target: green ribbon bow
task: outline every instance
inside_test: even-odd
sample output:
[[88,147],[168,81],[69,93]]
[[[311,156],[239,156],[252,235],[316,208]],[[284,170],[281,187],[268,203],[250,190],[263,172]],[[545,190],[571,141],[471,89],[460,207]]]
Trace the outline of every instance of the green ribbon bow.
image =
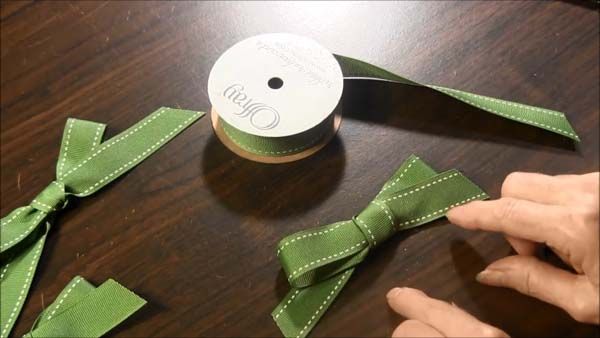
[[104,142],[101,139],[106,126],[100,123],[74,119],[68,119],[64,132],[56,172],[57,179],[50,184],[34,198],[30,205],[18,208],[0,220],[0,338],[9,334],[20,312],[28,292],[54,215],[67,205],[67,196],[85,197],[92,194],[135,166],[153,153],[205,113],[169,108],[161,108],[125,131]]
[[67,285],[52,304],[40,314],[31,331],[23,337],[29,338],[40,337],[59,337],[64,338],[71,337],[75,338],[86,337],[100,337],[123,321],[142,307],[147,302],[115,281],[110,279],[97,288],[78,275]]
[[371,250],[399,231],[418,226],[444,216],[450,208],[475,200],[487,199],[488,195],[457,170],[451,170],[438,174],[420,159],[412,154],[385,184],[373,201],[353,219],[299,232],[286,237],[279,242],[277,253],[292,289],[274,310],[272,316],[284,335],[288,337],[305,337],[325,312],[349,279],[356,265],[362,262]]

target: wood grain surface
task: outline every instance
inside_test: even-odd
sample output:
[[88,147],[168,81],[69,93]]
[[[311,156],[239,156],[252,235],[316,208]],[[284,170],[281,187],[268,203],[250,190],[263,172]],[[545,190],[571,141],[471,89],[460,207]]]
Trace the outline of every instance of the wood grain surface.
[[[109,334],[118,337],[166,336],[280,336],[269,314],[289,288],[275,256],[275,244],[283,236],[302,229],[347,219],[361,210],[404,159],[414,152],[438,170],[458,168],[496,198],[504,177],[512,171],[535,171],[551,174],[597,172],[599,164],[599,16],[592,2],[394,2],[378,3],[180,2],[1,2],[1,215],[27,203],[53,179],[62,132],[67,116],[107,123],[109,138],[163,105],[205,111],[211,109],[206,90],[209,69],[223,51],[243,38],[266,32],[288,32],[309,36],[335,52],[377,64],[412,79],[564,111],[583,140],[579,146],[545,131],[498,118],[424,89],[365,81],[345,83],[343,124],[336,139],[315,156],[282,166],[254,163],[235,156],[216,139],[207,118],[202,119],[133,170],[92,197],[70,201],[70,207],[60,214],[49,236],[31,291],[13,334],[20,336],[28,331],[39,312],[53,300],[71,278],[79,274],[96,284],[112,277],[147,299],[149,304]],[[313,336],[388,336],[402,319],[386,307],[385,292],[395,286],[411,286],[457,305],[514,336],[598,336],[598,327],[575,323],[564,311],[512,291],[484,286],[474,281],[474,275],[491,262],[512,252],[502,235],[461,230],[444,219],[399,235],[380,246],[361,266],[313,332]]]

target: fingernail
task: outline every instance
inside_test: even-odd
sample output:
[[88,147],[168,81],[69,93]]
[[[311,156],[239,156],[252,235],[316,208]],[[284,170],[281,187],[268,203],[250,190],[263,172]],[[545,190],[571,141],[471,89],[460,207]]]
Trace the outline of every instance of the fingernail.
[[386,294],[387,299],[392,298],[396,296],[401,292],[402,292],[402,288],[396,287],[392,289]]
[[482,271],[476,275],[476,280],[481,283],[488,284],[492,282],[493,281],[498,279],[502,273],[498,271],[489,270],[485,269],[487,270]]

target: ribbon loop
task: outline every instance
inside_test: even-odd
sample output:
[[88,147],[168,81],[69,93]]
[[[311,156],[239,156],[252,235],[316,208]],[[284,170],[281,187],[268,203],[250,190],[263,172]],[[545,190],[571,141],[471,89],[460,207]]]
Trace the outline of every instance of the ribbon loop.
[[66,123],[63,135],[60,152],[56,168],[57,179],[61,180],[66,172],[68,172],[86,157],[92,153],[100,143],[106,127],[105,124],[84,120],[69,118]]
[[397,231],[420,225],[444,216],[446,211],[455,206],[477,199],[485,199],[488,195],[458,171],[452,170],[439,174],[414,155],[403,163],[393,176],[385,183],[377,196],[367,207],[351,220],[303,231],[284,238],[278,245],[278,255],[292,289],[272,313],[274,319],[286,337],[305,337],[333,301],[353,272],[356,265],[364,261],[370,250],[392,236]]
[[291,285],[295,287],[304,287],[324,280],[359,263],[364,256],[359,253],[369,250],[369,245],[360,229],[351,221],[344,221],[289,236],[279,242],[279,259]]
[[[105,128],[105,124],[68,118],[63,136],[59,158],[56,169],[57,179],[49,185],[28,205],[15,210],[0,221],[0,337],[8,336],[21,310],[32,282],[49,229],[51,225],[48,215],[65,207],[69,194],[81,197],[92,194],[141,162],[152,154],[204,114],[204,113],[163,107],[123,132],[107,141],[100,143]],[[33,335],[65,336],[95,336],[101,334],[118,320],[126,318],[130,309],[107,322],[102,328],[95,326],[93,331],[79,331],[84,325],[80,323],[80,314],[70,317],[74,312],[63,316],[32,332]],[[82,307],[82,313],[89,313],[89,309],[103,304],[92,301]],[[97,313],[107,318],[118,312],[107,308]],[[115,293],[113,301],[116,307],[125,297]],[[67,330],[73,325],[75,330]],[[98,318],[87,319],[92,322]]]
[[30,205],[34,208],[41,211],[48,213],[56,211],[64,208],[67,204],[65,188],[64,184],[56,181],[53,181],[40,193],[34,198]]

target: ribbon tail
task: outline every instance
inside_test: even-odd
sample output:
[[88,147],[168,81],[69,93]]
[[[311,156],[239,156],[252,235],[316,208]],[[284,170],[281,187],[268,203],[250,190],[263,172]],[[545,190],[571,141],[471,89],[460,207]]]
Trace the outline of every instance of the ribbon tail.
[[412,154],[408,159],[403,162],[396,172],[383,186],[376,198],[383,198],[394,193],[396,191],[413,185],[437,175],[438,173],[430,167],[416,155]]
[[322,316],[327,310],[349,279],[355,268],[350,268],[339,274],[321,282],[304,288],[293,288],[276,308],[272,313],[272,317],[285,337],[297,337],[302,338],[306,337]]
[[0,230],[0,255],[3,265],[7,259],[7,251],[16,246],[20,243],[28,239],[29,235],[33,233],[38,228],[41,223],[45,221],[48,214],[46,212],[35,209],[30,206],[27,206],[18,208],[2,219]]
[[105,124],[89,121],[69,118],[66,123],[63,135],[58,161],[56,168],[56,176],[58,180],[61,180],[65,172],[69,171],[93,151],[100,143],[106,127]]
[[501,117],[543,129],[566,137],[578,142],[581,140],[563,113],[556,111],[513,102],[489,97],[444,87],[432,85],[425,85],[428,87],[465,103]]
[[[98,145],[95,149],[78,160],[76,165],[69,169],[63,171],[60,181],[64,183],[68,191],[79,197],[87,196],[92,194],[137,165],[155,152],[198,119],[204,115],[204,113],[186,110],[163,107],[151,114],[128,129],[108,140]],[[60,162],[57,171],[60,171]]]
[[112,279],[108,280],[96,288],[81,277],[76,276],[63,290],[52,305],[44,312],[35,328],[23,337],[100,337],[126,319],[145,305],[146,301]]
[[498,99],[449,88],[433,85],[420,84],[395,74],[384,69],[359,60],[339,55],[335,55],[341,67],[345,78],[363,78],[389,81],[404,84],[429,88],[490,113],[515,121],[543,129],[566,137],[578,142],[581,140],[563,113],[556,111]]
[[0,337],[7,337],[11,330],[21,310],[29,290],[46,238],[46,233],[37,240],[35,244],[24,250],[17,256],[3,265],[0,271]]
[[76,276],[67,284],[56,298],[54,302],[43,311],[36,322],[31,331],[32,331],[48,322],[53,318],[64,312],[76,304],[88,294],[97,288],[80,276]]

